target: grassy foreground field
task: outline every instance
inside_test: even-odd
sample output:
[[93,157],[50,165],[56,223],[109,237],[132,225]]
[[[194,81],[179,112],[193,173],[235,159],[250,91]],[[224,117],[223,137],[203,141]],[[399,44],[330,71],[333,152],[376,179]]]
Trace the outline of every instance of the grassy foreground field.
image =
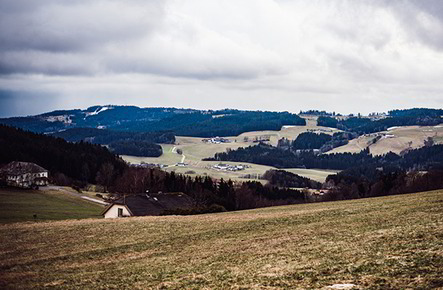
[[134,289],[189,289],[264,288],[269,289],[296,288],[317,289],[336,284],[349,283],[356,284],[355,288],[392,289],[412,288],[423,289],[443,287],[443,190],[424,193],[348,201],[277,207],[238,212],[192,216],[146,217],[109,220],[95,219],[34,223],[21,223],[0,225],[0,288],[22,288],[26,289],[47,287],[89,289],[129,288]]
[[[32,221],[77,219],[86,218],[97,218],[101,217],[101,211],[103,211],[104,207],[82,199],[75,197],[53,190],[41,191],[43,190],[27,190],[8,188],[6,189],[0,189],[0,223],[6,223],[24,221]],[[38,217],[34,220],[34,214]]]

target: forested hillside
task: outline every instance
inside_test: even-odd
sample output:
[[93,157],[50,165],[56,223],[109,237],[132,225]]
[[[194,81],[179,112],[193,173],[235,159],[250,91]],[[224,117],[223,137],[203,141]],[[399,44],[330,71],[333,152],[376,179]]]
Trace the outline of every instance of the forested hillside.
[[200,110],[169,108],[142,108],[131,106],[96,106],[83,110],[56,111],[35,116],[0,119],[0,123],[40,133],[53,133],[72,128],[93,128],[108,129],[116,131],[135,132],[171,131],[174,135],[199,137],[232,136],[250,131],[269,130],[280,130],[283,125],[306,125],[305,120],[297,115],[286,112],[246,111],[228,109],[215,111],[211,110],[204,111]]
[[318,134],[310,132],[304,132],[297,136],[296,140],[293,141],[292,146],[295,149],[319,149],[328,142],[332,141],[332,136],[327,134],[322,133]]
[[291,168],[295,167],[308,168],[335,169],[342,170],[365,165],[383,166],[388,164],[394,166],[404,169],[412,168],[425,170],[431,167],[438,167],[443,166],[443,145],[436,145],[408,151],[404,156],[400,156],[391,152],[380,156],[372,156],[369,152],[368,148],[358,153],[350,153],[316,154],[311,151],[294,152],[263,144],[256,145],[215,154],[214,158],[208,158],[207,160],[246,162],[272,166],[279,168]]
[[119,157],[110,152],[106,148],[101,146],[83,142],[77,143],[71,143],[62,139],[28,132],[18,129],[0,125],[0,164],[4,164],[13,161],[22,161],[33,162],[51,171],[53,177],[60,173],[77,180],[94,183],[95,184],[101,170],[107,169],[106,175],[110,175],[109,178],[117,175],[122,172],[126,165]]
[[356,117],[340,120],[326,116],[320,116],[317,121],[318,125],[321,126],[337,128],[346,131],[351,131],[360,134],[367,134],[386,130],[391,127],[398,126],[413,126],[411,125],[430,126],[437,125],[443,123],[443,110],[431,109],[410,109],[408,110],[394,110],[389,112],[389,116],[387,118],[376,120],[372,120],[368,118],[362,118]]
[[82,141],[89,142],[95,144],[107,145],[113,142],[124,140],[142,141],[147,142],[156,143],[173,144],[175,141],[175,135],[170,131],[146,132],[133,132],[115,131],[106,129],[86,128],[72,128],[63,131],[51,134],[50,135],[55,137],[59,137],[71,142],[78,142]]
[[162,155],[162,150],[161,146],[155,143],[172,144],[175,142],[175,135],[171,132],[165,132],[161,131],[157,132],[132,132],[116,131],[104,129],[88,128],[74,128],[51,134],[51,136],[59,137],[71,142],[79,142],[81,141],[96,144],[107,145],[110,150],[115,153],[121,155],[127,155],[147,157],[158,157]]

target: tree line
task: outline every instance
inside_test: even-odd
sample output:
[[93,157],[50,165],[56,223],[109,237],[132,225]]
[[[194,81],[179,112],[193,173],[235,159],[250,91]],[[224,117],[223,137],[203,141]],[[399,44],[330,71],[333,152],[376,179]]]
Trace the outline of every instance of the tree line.
[[368,118],[353,117],[341,120],[327,116],[320,116],[317,120],[318,126],[322,126],[336,128],[346,131],[354,132],[360,135],[383,131],[384,131],[391,127],[398,126],[410,126],[414,125],[427,126],[434,126],[443,123],[442,112],[443,110],[431,109],[410,109],[406,110],[394,110],[389,112],[389,117],[376,120],[372,120]]
[[109,149],[116,154],[123,155],[128,155],[144,157],[158,157],[162,155],[162,147],[155,143],[160,143],[171,144],[175,143],[175,137],[174,133],[169,131],[147,132],[129,132],[108,130],[104,129],[88,128],[74,128],[51,134],[51,136],[59,137],[71,142],[89,142],[95,144],[108,145]]
[[311,151],[304,151],[294,152],[290,150],[286,150],[262,143],[244,148],[242,147],[228,152],[216,153],[214,157],[203,159],[210,161],[224,161],[245,162],[271,166],[279,168],[294,168],[294,167],[344,170],[362,165],[367,165],[384,166],[390,164],[404,169],[413,168],[426,168],[443,164],[443,145],[435,145],[421,148],[409,151],[402,156],[390,152],[384,155],[374,156],[370,153],[369,148],[364,149],[358,153],[345,153],[317,154]]
[[194,178],[187,176],[164,171],[154,168],[149,169],[145,168],[127,167],[124,172],[108,185],[109,191],[119,194],[134,194],[147,192],[182,192],[190,196],[196,201],[195,210],[187,214],[196,213],[213,212],[215,208],[219,211],[227,211],[247,209],[277,205],[300,203],[305,202],[305,197],[303,192],[287,188],[283,188],[269,184],[265,186],[259,182],[247,182],[235,183],[230,180],[226,181],[222,179],[216,181],[207,176],[204,177],[198,176]]

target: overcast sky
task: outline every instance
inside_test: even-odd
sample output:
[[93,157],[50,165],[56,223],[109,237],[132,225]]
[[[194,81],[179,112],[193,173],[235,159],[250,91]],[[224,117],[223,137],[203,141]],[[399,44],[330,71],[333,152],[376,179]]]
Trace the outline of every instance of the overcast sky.
[[156,1],[140,0],[0,0],[0,116],[36,114],[56,109],[83,108],[97,104],[131,104],[145,107],[158,106],[188,107],[205,109],[232,108],[298,112],[300,110],[317,109],[347,113],[380,112],[395,108],[426,107],[441,108],[443,103],[443,1],[439,0],[283,0],[279,1],[263,0],[160,0]]

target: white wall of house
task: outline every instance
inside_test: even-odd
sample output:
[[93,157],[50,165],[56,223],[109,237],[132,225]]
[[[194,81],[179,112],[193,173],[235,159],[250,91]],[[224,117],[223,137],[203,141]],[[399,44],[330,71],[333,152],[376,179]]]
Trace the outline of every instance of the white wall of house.
[[[33,184],[35,179],[38,178],[48,178],[48,172],[46,171],[47,172],[33,173],[26,173],[18,176],[12,175],[7,176],[7,181],[9,185],[23,187],[29,187]],[[47,182],[40,181],[35,184],[39,185],[47,185]]]
[[104,215],[104,218],[118,218],[119,216],[119,209],[121,209],[123,214],[123,217],[127,217],[131,216],[131,215],[126,207],[127,206],[114,204],[115,205],[112,205]]

